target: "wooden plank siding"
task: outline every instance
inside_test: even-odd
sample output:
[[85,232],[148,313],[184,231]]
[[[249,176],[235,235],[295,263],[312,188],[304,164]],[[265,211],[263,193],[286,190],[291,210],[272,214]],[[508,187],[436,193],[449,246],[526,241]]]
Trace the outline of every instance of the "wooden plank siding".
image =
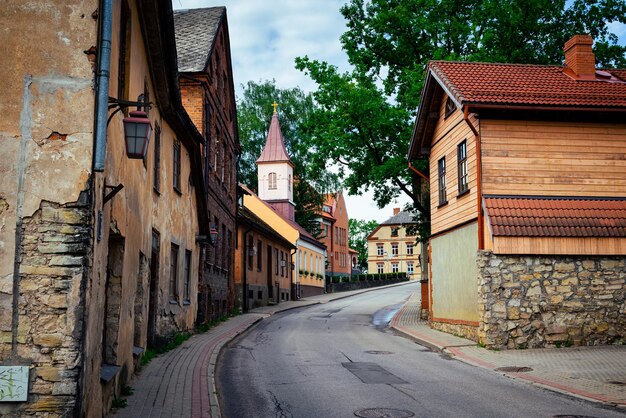
[[494,253],[499,254],[548,254],[553,255],[557,254],[572,255],[621,255],[626,254],[626,239],[622,238],[584,238],[562,237],[495,237],[493,249]]
[[626,197],[626,124],[599,124],[568,122],[527,121],[509,120],[480,120],[480,126],[482,153],[482,166],[483,194],[621,197]]
[[[445,119],[445,97],[439,110],[439,121],[435,127],[430,158],[431,229],[432,235],[449,229],[457,225],[463,224],[477,217],[477,181],[475,136],[463,118],[462,112],[457,110]],[[457,158],[457,147],[463,140],[467,140],[467,152],[469,192],[458,197]],[[438,182],[438,162],[445,154],[446,161],[447,204],[439,207]],[[477,121],[473,117],[469,120],[477,127]]]

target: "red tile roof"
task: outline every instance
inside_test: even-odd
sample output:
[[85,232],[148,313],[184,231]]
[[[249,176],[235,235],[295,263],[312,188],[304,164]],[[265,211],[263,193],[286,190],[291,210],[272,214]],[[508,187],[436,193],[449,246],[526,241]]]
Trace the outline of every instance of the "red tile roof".
[[265,145],[261,154],[257,160],[256,163],[283,162],[287,162],[293,165],[286,151],[285,145],[276,112],[273,113]]
[[553,197],[526,197],[484,196],[485,209],[493,236],[561,237],[626,237],[626,199],[618,199]]
[[596,71],[596,80],[587,81],[574,79],[563,71],[567,67],[553,66],[438,61],[430,61],[429,70],[452,95],[457,102],[462,105],[468,104],[513,105],[607,108],[626,109],[626,70],[610,70]]

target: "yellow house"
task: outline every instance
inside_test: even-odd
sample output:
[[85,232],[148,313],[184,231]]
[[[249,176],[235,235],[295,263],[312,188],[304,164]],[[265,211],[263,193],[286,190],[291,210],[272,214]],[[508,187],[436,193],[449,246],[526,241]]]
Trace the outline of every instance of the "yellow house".
[[302,297],[323,293],[324,287],[325,265],[325,247],[298,224],[285,218],[266,202],[261,199],[247,187],[240,185],[245,192],[243,198],[243,206],[248,209],[270,226],[290,243],[296,246],[295,253],[291,253],[289,260],[289,267],[292,271],[292,298],[296,299]]
[[383,222],[367,237],[368,249],[368,273],[385,273],[406,272],[410,280],[416,280],[420,278],[420,247],[416,242],[416,237],[407,233],[407,226],[414,223],[412,216],[409,212],[394,208],[394,216]]

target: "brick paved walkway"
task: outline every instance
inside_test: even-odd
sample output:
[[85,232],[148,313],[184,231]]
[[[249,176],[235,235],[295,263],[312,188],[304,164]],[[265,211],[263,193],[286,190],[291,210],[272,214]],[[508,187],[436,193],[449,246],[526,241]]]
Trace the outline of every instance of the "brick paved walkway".
[[176,349],[155,357],[135,378],[132,383],[134,394],[127,398],[127,407],[112,412],[111,416],[122,418],[158,418],[192,418],[219,417],[214,380],[215,361],[221,346],[268,315],[252,313],[234,317],[204,333],[194,335]]
[[[467,363],[486,368],[560,392],[600,402],[626,407],[626,346],[571,347],[567,348],[492,351],[479,347],[475,342],[431,329],[427,322],[419,320],[419,297],[415,292],[389,324],[392,328],[430,348],[450,354]],[[515,373],[496,371],[502,367],[529,367],[532,371]]]

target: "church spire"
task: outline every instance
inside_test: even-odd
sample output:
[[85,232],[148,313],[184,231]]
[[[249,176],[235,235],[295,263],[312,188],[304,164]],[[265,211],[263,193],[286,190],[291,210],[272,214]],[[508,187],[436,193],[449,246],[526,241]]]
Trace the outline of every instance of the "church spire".
[[287,153],[279,123],[276,110],[278,104],[274,101],[273,105],[274,109],[265,145],[261,154],[257,160],[257,164],[262,163],[285,162],[289,163],[293,168],[293,164]]

